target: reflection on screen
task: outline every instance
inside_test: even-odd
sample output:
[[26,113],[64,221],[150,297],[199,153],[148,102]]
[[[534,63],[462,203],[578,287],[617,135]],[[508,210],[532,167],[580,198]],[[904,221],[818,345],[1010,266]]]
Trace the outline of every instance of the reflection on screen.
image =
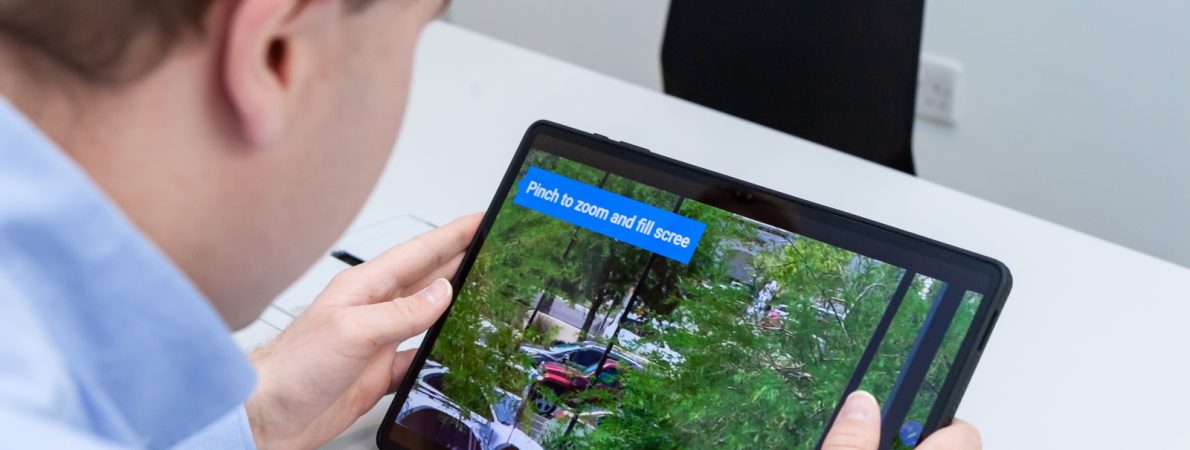
[[747,448],[814,449],[848,387],[869,390],[886,406],[885,418],[901,449],[915,446],[982,297],[975,292],[960,292],[937,280],[541,151],[532,150],[498,216],[426,364],[397,416],[398,423],[424,437],[452,449],[627,448]]

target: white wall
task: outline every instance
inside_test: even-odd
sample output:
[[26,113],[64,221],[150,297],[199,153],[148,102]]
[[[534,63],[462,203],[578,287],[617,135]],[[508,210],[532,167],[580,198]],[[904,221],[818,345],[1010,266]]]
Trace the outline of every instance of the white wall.
[[452,22],[522,46],[657,90],[661,89],[659,54],[669,0],[544,1],[540,0],[453,0],[447,18]]
[[994,2],[928,1],[924,51],[955,58],[964,64],[964,85],[958,101],[961,117],[953,130],[920,122],[915,131],[915,150],[923,177],[1185,265],[1190,265],[1190,51],[1190,32],[1184,21],[1190,14],[1190,2],[1183,0],[1141,0],[1126,2],[1095,0],[999,0]]
[[[1190,267],[1190,90],[1190,31],[1182,25],[1190,13],[1190,2],[1183,0],[1141,0],[1130,2],[1082,0],[967,2],[956,0],[928,0],[923,51],[960,61],[965,66],[957,104],[960,119],[954,128],[919,121],[915,131],[915,149],[920,176]],[[651,88],[660,89],[659,50],[668,0],[606,0],[598,2],[548,2],[524,0],[455,0],[450,16],[455,23]]]

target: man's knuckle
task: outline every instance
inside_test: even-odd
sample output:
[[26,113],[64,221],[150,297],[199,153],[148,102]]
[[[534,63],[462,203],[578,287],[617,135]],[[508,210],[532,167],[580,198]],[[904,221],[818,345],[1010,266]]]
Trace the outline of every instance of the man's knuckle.
[[361,271],[360,266],[355,266],[340,271],[334,275],[328,285],[337,288],[344,288],[357,284]]
[[442,263],[442,257],[440,249],[436,246],[433,237],[428,233],[414,238],[411,242],[412,246],[417,248],[414,249],[418,254],[428,256],[429,267],[439,267]]
[[333,333],[340,338],[349,342],[353,342],[357,340],[361,334],[360,329],[360,325],[350,313],[347,309],[339,309],[330,313],[329,321],[330,327]]
[[472,236],[472,232],[466,227],[459,226],[461,227],[455,227],[454,232],[454,237],[453,241],[456,249],[460,249],[465,247],[470,241]]
[[411,242],[411,246],[418,247],[414,250],[420,253],[423,252],[431,252],[434,246],[431,244],[432,240],[432,235],[429,233],[425,233],[414,238]]
[[395,309],[396,319],[393,325],[398,328],[400,334],[407,337],[411,336],[422,330],[424,318],[424,312],[420,310],[416,302],[411,299],[404,299],[391,302]]
[[334,276],[328,286],[338,293],[355,297],[364,297],[362,301],[374,301],[381,298],[392,297],[394,292],[399,292],[400,287],[403,280],[398,274],[385,270],[381,270],[379,266],[370,265],[366,263],[343,270]]
[[416,317],[417,311],[412,302],[406,299],[401,299],[388,302],[393,310],[394,315],[398,322],[403,323],[407,322]]

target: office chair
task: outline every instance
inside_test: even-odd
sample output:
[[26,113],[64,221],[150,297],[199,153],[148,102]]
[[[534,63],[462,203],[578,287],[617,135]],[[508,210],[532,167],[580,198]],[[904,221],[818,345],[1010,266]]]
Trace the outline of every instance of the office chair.
[[911,148],[915,94],[925,0],[846,1],[833,0],[672,0],[662,50],[663,85],[667,93],[909,173],[915,172]]

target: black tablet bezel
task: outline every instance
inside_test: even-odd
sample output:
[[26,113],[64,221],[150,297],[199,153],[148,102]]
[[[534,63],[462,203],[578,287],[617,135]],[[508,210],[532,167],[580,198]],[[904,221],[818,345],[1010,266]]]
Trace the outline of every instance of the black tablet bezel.
[[[912,256],[916,272],[983,293],[983,298],[945,383],[923,428],[923,436],[951,421],[1011,288],[1012,277],[1006,266],[994,259],[895,228],[668,158],[636,146],[541,119],[529,127],[452,282],[456,295],[475,260],[530,150],[535,148],[592,166],[802,235],[903,267],[908,267],[902,259]],[[389,436],[396,427],[395,418],[427,358],[449,313],[449,309],[427,333],[377,433],[376,442],[380,449],[435,449],[441,447],[415,433],[403,433],[399,444]],[[881,448],[888,448],[896,436],[886,436]]]

